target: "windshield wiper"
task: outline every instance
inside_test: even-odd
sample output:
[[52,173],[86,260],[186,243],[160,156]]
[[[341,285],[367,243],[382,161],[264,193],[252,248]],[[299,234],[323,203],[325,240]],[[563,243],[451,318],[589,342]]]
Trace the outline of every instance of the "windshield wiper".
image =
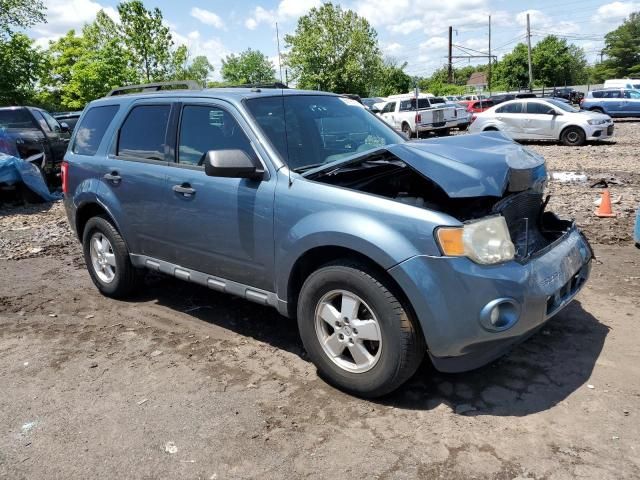
[[325,164],[325,162],[321,162],[319,163],[306,165],[292,169],[293,171],[297,173],[301,173],[321,166]]

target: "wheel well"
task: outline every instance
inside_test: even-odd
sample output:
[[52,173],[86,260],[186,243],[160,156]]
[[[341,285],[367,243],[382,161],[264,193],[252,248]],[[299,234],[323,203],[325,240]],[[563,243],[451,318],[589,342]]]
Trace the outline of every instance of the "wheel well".
[[586,133],[584,129],[581,127],[577,125],[568,125],[562,129],[560,133],[559,138],[563,138],[562,137],[567,130],[573,128],[579,129],[585,136],[586,138]]
[[483,131],[498,131],[498,128],[491,126],[484,128]]
[[389,273],[372,259],[361,253],[344,247],[333,246],[315,247],[305,253],[295,262],[289,277],[287,296],[288,317],[296,318],[298,297],[303,284],[310,274],[323,266],[340,259],[355,261],[360,263],[395,295],[415,321],[416,327],[420,328],[418,320],[408,299],[400,287]]
[[403,121],[401,127],[404,131],[404,128],[405,126],[409,128],[410,129],[411,129],[410,125],[407,121]]
[[76,229],[79,239],[82,241],[84,229],[89,219],[98,215],[109,216],[105,209],[96,203],[88,203],[79,208],[76,214]]

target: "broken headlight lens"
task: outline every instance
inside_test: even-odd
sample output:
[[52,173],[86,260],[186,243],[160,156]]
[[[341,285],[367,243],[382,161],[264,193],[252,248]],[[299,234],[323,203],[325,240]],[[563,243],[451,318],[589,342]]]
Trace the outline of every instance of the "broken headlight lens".
[[450,256],[466,256],[476,263],[483,264],[494,264],[508,261],[513,259],[515,254],[515,248],[511,240],[508,228],[503,216],[495,216],[466,224],[462,227],[449,228],[445,227],[438,229],[436,235],[443,254]]

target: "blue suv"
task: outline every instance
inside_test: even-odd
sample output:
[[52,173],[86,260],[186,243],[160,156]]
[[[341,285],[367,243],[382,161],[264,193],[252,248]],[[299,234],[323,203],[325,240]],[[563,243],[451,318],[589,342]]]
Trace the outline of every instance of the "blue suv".
[[612,88],[607,89],[594,90],[587,93],[587,95],[581,102],[581,109],[604,113],[612,117],[640,117],[640,91],[628,89]]
[[592,253],[587,241],[573,223],[546,211],[543,193],[547,176],[543,158],[496,132],[414,142],[409,142],[351,98],[326,93],[272,88],[251,88],[163,90],[163,85],[149,86],[135,94],[119,91],[89,104],[80,118],[63,165],[63,187],[68,218],[82,243],[87,267],[95,286],[106,296],[125,297],[141,284],[140,273],[148,269],[276,308],[282,314],[296,319],[305,349],[323,377],[335,386],[361,396],[376,397],[394,390],[413,374],[427,353],[437,369],[454,373],[482,366],[534,332],[571,301],[589,277]]

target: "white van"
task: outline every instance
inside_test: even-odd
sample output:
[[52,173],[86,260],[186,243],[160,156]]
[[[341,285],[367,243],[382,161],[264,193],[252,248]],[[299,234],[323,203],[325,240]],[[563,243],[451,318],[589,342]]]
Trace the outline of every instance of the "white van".
[[640,90],[640,79],[612,79],[604,81],[604,88],[624,88],[629,89]]

